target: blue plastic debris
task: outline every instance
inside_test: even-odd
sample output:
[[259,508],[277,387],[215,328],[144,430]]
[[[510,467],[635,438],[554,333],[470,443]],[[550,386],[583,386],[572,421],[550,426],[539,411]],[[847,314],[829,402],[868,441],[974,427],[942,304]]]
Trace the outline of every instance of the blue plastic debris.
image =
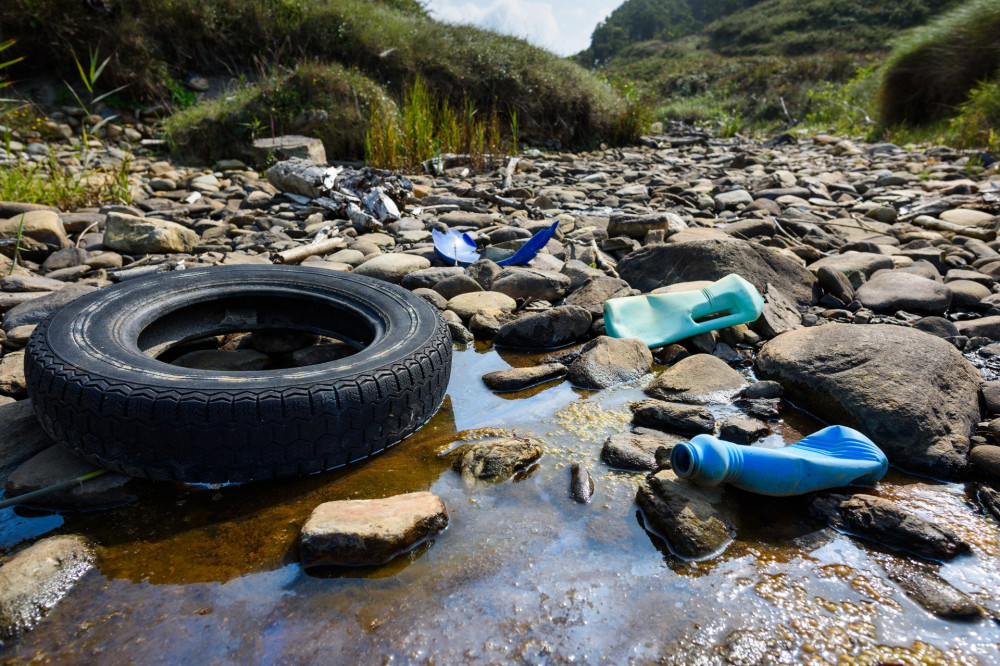
[[656,347],[705,332],[756,320],[762,312],[763,298],[753,285],[736,274],[730,274],[699,290],[608,299],[604,305],[604,321],[607,334],[617,338],[638,338],[650,347]]
[[[466,266],[480,259],[480,253],[477,248],[476,244],[468,234],[453,229],[443,233],[432,228],[432,235],[436,253],[451,265]],[[515,254],[508,258],[495,262],[501,266],[512,266],[528,264],[537,254],[552,238],[558,226],[557,220],[551,226],[536,233],[517,250]]]
[[792,496],[850,484],[873,485],[884,476],[888,468],[887,457],[873,442],[860,432],[844,426],[830,426],[804,438],[796,444],[782,448],[772,449],[735,444],[707,435],[699,435],[686,442],[676,444],[671,453],[671,465],[676,475],[703,485],[727,483],[754,493],[775,496]]

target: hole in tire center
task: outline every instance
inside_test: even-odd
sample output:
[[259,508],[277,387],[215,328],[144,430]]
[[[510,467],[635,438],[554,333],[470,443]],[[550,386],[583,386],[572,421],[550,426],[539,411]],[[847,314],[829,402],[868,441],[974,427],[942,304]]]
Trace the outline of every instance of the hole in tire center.
[[164,313],[147,324],[138,336],[137,345],[144,354],[162,362],[193,369],[228,371],[254,371],[298,368],[340,360],[364,350],[375,340],[381,327],[378,319],[355,308],[331,306],[328,301],[267,296],[243,296],[208,301],[189,305]]

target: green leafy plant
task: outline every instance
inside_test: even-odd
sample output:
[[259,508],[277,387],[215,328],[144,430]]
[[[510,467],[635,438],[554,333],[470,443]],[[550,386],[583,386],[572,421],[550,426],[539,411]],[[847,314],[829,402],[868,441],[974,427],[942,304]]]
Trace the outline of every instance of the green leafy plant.
[[517,118],[512,115],[509,125],[510,136],[505,134],[499,113],[495,109],[483,114],[471,100],[467,100],[459,113],[444,99],[440,99],[430,92],[422,78],[418,76],[406,91],[400,114],[394,113],[384,106],[372,104],[365,140],[365,157],[370,164],[386,168],[416,168],[423,162],[443,153],[459,153],[468,155],[474,166],[482,168],[516,146]]
[[10,269],[8,275],[12,275],[19,260],[20,243],[22,238],[25,213],[21,213],[18,226],[15,246]]
[[[8,61],[0,62],[0,70],[3,70],[23,60],[23,56]],[[0,43],[0,54],[12,47],[16,43],[14,39],[9,39]],[[13,82],[4,80],[0,80],[0,89],[10,86]]]
[[[122,90],[127,86],[120,86],[110,91],[100,94],[96,94],[96,87],[100,77],[110,60],[110,56],[99,63],[99,51],[91,48],[86,68],[74,51],[72,55],[78,71],[79,77],[89,96],[88,102],[84,101],[73,86],[64,81],[71,94],[88,116],[94,115],[96,105],[113,94]],[[115,119],[118,115],[111,115],[94,124],[90,129],[91,134],[96,135],[104,125]],[[89,149],[89,142],[86,122],[82,122],[81,127],[81,135],[85,148]]]

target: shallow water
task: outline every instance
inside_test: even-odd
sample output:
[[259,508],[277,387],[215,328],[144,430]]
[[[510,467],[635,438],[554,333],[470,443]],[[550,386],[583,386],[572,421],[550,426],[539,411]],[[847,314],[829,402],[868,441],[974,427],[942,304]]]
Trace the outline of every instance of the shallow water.
[[[0,554],[42,534],[83,533],[100,544],[100,565],[30,633],[0,651],[3,663],[234,663],[613,663],[658,661],[677,664],[838,663],[1000,663],[1000,628],[990,620],[962,624],[934,618],[885,578],[879,562],[898,555],[823,528],[808,519],[803,501],[738,494],[744,517],[739,539],[720,556],[707,562],[683,562],[671,554],[662,540],[646,531],[633,499],[643,475],[609,470],[598,459],[606,435],[628,428],[628,402],[644,397],[639,384],[595,393],[554,382],[516,394],[492,394],[478,379],[485,372],[530,362],[534,358],[480,348],[456,353],[449,397],[439,414],[413,437],[379,457],[344,470],[292,481],[220,489],[134,481],[140,502],[106,512],[62,517],[0,511]],[[442,496],[452,518],[448,530],[385,566],[306,573],[296,563],[296,534],[314,506],[333,499],[377,497],[428,489]],[[939,574],[992,609],[998,607],[1000,533],[958,484],[938,484],[891,472],[878,492],[954,529],[973,544],[973,553],[940,567]],[[539,437],[547,452],[535,467],[500,485],[466,485],[443,454],[465,439],[512,433]],[[791,410],[764,445],[792,442],[823,425]],[[570,463],[586,463],[597,486],[591,505],[578,505],[569,496]]]

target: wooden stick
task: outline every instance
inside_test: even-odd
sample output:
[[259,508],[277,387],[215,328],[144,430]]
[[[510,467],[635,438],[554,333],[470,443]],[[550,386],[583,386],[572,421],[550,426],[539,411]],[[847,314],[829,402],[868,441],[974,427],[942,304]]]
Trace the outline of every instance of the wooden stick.
[[343,249],[347,246],[347,242],[343,238],[337,237],[316,243],[312,243],[276,253],[272,253],[271,258],[274,263],[283,264],[297,264],[311,256],[327,254],[335,250]]

